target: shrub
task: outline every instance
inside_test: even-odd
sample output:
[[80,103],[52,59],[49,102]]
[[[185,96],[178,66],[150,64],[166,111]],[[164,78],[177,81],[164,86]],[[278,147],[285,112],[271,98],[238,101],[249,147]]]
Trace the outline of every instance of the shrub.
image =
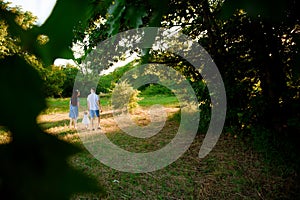
[[125,81],[123,81],[116,84],[114,90],[113,89],[112,101],[112,105],[113,109],[119,110],[123,110],[128,109],[131,111],[135,108],[139,107],[137,102],[141,99],[140,98],[138,98],[138,96],[140,92],[139,90],[133,88],[130,84]]
[[160,94],[167,95],[171,95],[173,94],[171,90],[164,86],[157,84],[149,84],[142,92],[142,94],[147,95],[156,95]]

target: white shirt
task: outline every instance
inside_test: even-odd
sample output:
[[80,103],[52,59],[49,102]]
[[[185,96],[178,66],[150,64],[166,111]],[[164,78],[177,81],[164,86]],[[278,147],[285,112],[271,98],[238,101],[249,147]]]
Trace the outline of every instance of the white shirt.
[[96,102],[99,102],[99,98],[98,95],[94,94],[96,93],[92,93],[88,95],[87,99],[90,111],[91,110],[99,110],[98,103]]

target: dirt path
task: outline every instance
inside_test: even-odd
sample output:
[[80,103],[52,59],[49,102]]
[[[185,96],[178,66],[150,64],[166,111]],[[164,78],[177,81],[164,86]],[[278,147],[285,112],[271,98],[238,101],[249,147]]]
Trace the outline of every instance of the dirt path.
[[[48,128],[46,131],[53,134],[58,134],[62,132],[65,132],[69,130],[69,120],[68,113],[57,113],[53,114],[43,114],[38,117],[38,123],[43,124],[50,123],[57,124],[55,127],[55,125]],[[113,111],[111,110],[106,110],[101,113],[101,117],[100,124],[102,128],[101,131],[108,132],[113,132],[119,130],[119,128],[113,116]],[[149,124],[150,123],[149,108],[140,108],[135,110],[131,117],[134,122],[141,126],[145,126]],[[78,126],[77,130],[82,131],[86,131],[84,125],[80,122],[82,122],[83,115],[83,111],[79,113]],[[176,108],[170,107],[168,108],[164,108],[165,112],[166,112],[166,116],[171,116],[179,110],[179,108]]]

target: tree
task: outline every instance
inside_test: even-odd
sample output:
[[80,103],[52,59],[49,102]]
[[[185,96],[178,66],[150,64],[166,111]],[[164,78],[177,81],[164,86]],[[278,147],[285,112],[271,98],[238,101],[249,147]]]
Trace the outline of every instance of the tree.
[[[283,104],[288,104],[296,96],[297,80],[298,74],[296,64],[299,60],[296,55],[299,49],[296,45],[299,39],[299,18],[295,9],[297,4],[295,0],[285,1],[276,1],[274,10],[268,6],[273,2],[246,1],[242,3],[221,0],[215,1],[204,0],[200,2],[194,1],[165,1],[161,4],[167,5],[163,10],[157,9],[158,15],[154,14],[156,1],[146,1],[142,6],[140,1],[129,1],[119,0],[110,7],[106,18],[107,22],[104,26],[102,32],[90,30],[92,36],[94,31],[101,36],[102,40],[118,32],[144,25],[151,26],[155,20],[157,25],[168,27],[180,27],[185,34],[197,40],[210,53],[220,70],[224,80],[229,100],[229,111],[227,120],[229,124],[235,124],[239,128],[245,127],[245,123],[255,124],[260,123],[278,131],[286,124],[286,119],[281,119],[283,110],[288,110],[289,106],[284,108]],[[179,57],[166,52],[153,51],[147,50],[150,54],[146,61],[168,64],[174,67],[192,80],[202,81],[201,74],[192,68],[189,64]],[[95,46],[98,40],[91,37],[90,47]],[[133,21],[128,21],[128,15],[135,16]],[[142,8],[137,12],[131,12],[138,6]],[[293,92],[286,95],[288,89]],[[141,55],[143,50],[136,50]],[[159,16],[160,20],[156,20],[155,16]]]
[[[254,133],[260,126],[273,133],[264,140],[275,141],[275,149],[281,149],[288,146],[299,146],[299,141],[295,139],[295,133],[300,131],[299,122],[299,66],[299,15],[297,9],[299,5],[298,1],[293,0],[283,1],[252,1],[248,0],[244,1],[223,0],[183,1],[172,0],[162,2],[163,11],[157,8],[158,15],[154,14],[154,1],[146,1],[142,7],[143,14],[136,12],[132,15],[145,26],[150,26],[179,27],[183,33],[198,41],[210,54],[217,65],[221,73],[226,88],[228,107],[225,130],[243,134]],[[191,80],[201,100],[202,109],[209,110],[210,104],[208,91],[202,87],[204,83],[200,73],[194,70],[186,61],[175,55],[161,51],[155,51],[148,49],[138,50],[132,49],[141,55],[146,54],[142,57],[146,63],[151,62],[168,64],[181,72]],[[110,15],[106,16],[105,34],[98,32],[101,36],[101,41],[119,31],[123,31],[134,27],[125,19],[130,8],[135,8],[141,1],[130,1],[130,3],[120,0],[110,8]],[[90,40],[93,47],[100,40]],[[155,18],[161,20],[151,20]]]
[[76,76],[79,70],[77,67],[67,64],[66,67],[62,68],[62,72],[66,77],[63,83],[62,88],[62,96],[65,97],[70,97],[72,95],[73,89],[74,84]]
[[[299,16],[295,8],[299,6],[297,1],[253,1],[242,1],[236,2],[230,1],[218,1],[203,1],[198,4],[192,1],[171,1],[170,10],[164,18],[163,25],[168,26],[180,26],[184,33],[198,40],[212,56],[222,75],[225,84],[228,101],[228,110],[226,122],[226,128],[237,133],[253,133],[261,126],[272,132],[266,136],[263,140],[275,149],[285,149],[288,153],[283,156],[293,163],[296,157],[294,153],[299,145],[299,140],[296,139],[295,132],[299,132],[300,128],[295,122],[299,120],[299,102],[299,96],[297,92],[299,88],[299,72],[298,68],[299,62]],[[260,136],[265,133],[254,133]]]

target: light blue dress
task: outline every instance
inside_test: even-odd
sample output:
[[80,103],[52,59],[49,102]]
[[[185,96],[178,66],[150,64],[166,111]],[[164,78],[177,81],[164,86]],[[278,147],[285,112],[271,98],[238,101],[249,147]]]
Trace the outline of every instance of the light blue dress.
[[[71,103],[70,106],[69,117],[73,119],[77,119],[78,117],[78,106],[76,105],[77,106],[73,106]],[[76,100],[79,101],[79,99]]]

